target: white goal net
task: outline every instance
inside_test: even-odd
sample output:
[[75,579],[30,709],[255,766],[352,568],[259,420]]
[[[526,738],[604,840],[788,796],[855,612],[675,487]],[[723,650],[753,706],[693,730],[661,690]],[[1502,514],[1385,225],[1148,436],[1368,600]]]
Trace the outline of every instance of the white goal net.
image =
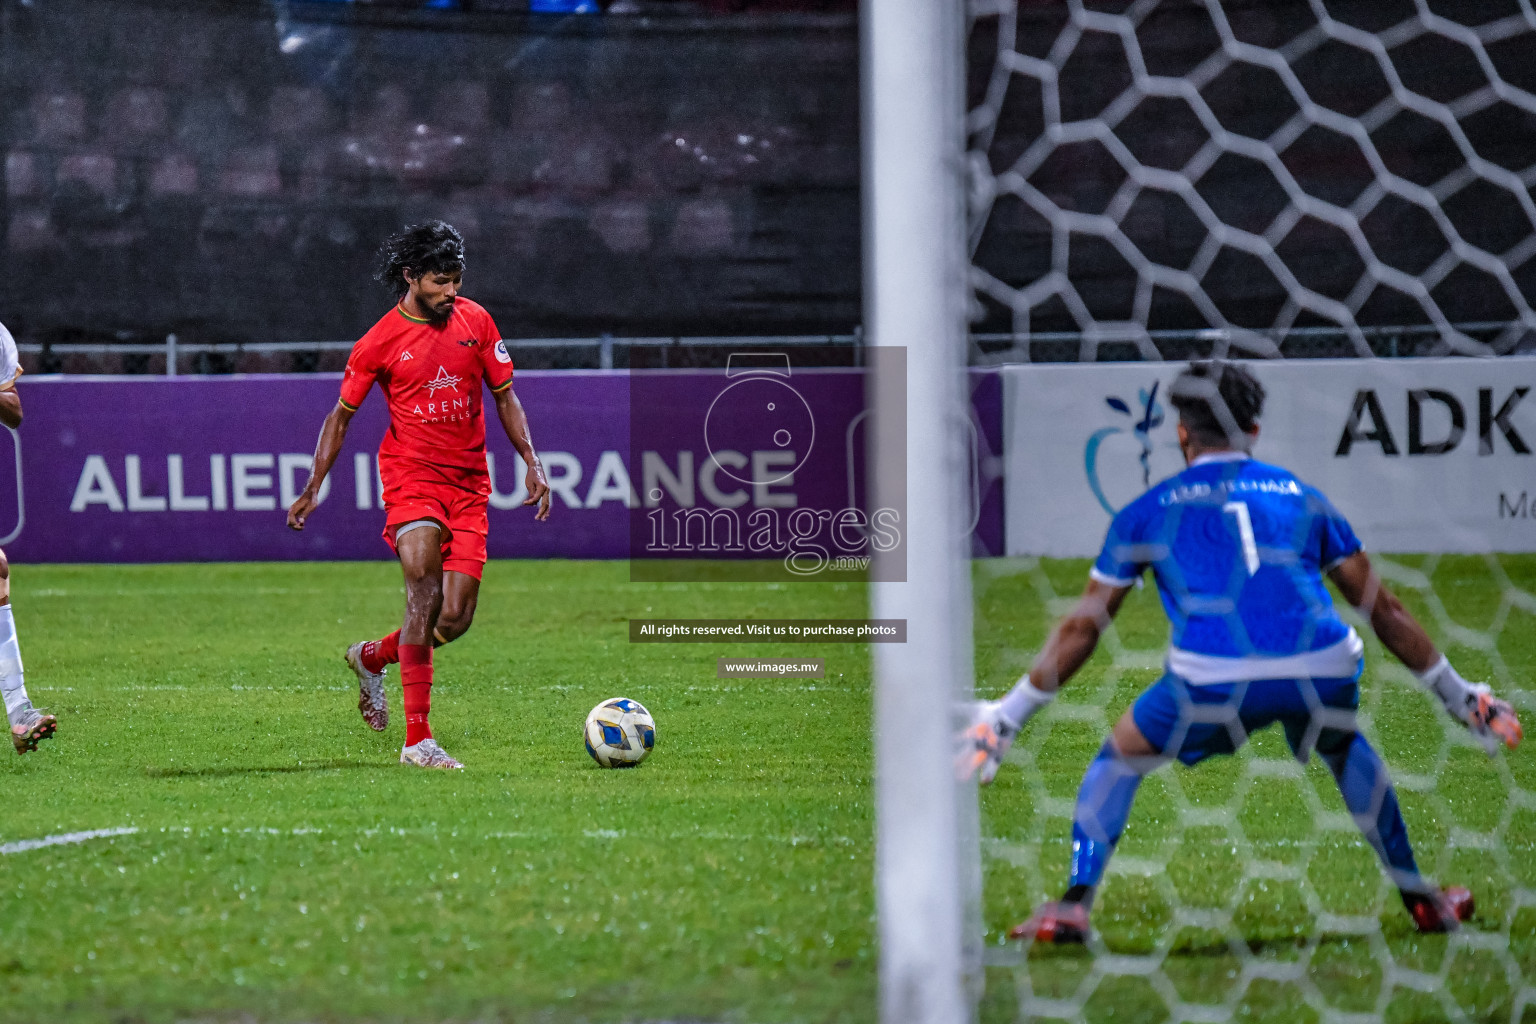
[[[1497,356],[1536,352],[1536,11],[1529,0],[1273,0],[1152,0],[1044,3],[972,0],[969,46],[969,188],[973,362],[1089,362],[1234,357]],[[1472,924],[1452,936],[1418,936],[1325,769],[1296,764],[1277,729],[1258,734],[1237,756],[1149,775],[1096,902],[1086,951],[1004,941],[1004,932],[1065,888],[1077,783],[1122,709],[1160,674],[1168,629],[1151,589],[1133,592],[1094,663],[1028,726],[982,805],[988,964],[982,1020],[1197,1021],[1519,1021],[1536,1015],[1536,771],[1526,750],[1489,759],[1377,642],[1368,641],[1359,723],[1391,771],[1421,868],[1436,880],[1469,885],[1479,902]],[[1536,555],[1372,554],[1380,571],[1466,678],[1486,681],[1530,718],[1536,703]],[[993,696],[1012,686],[1085,583],[1086,563],[1023,556],[978,563],[975,578],[977,692]]]
[[[1536,202],[1536,16],[1528,0],[1495,3],[1476,0],[1354,2],[1143,0],[1130,3],[1042,3],[978,0],[973,5],[970,131],[974,317],[982,334],[1077,334],[1082,356],[1151,358],[1195,351],[1261,356],[1314,354],[1317,336],[1341,339],[1335,354],[1372,355],[1391,339],[1419,341],[1415,354],[1511,352],[1536,333]],[[1158,348],[1158,337],[1203,332],[1193,347]]]
[[[1160,674],[1164,638],[1157,612],[1131,607],[1101,643],[1106,670],[1087,670],[1026,729],[994,787],[984,795],[983,843],[989,949],[987,1020],[1127,1020],[1520,1021],[1536,999],[1531,951],[1536,947],[1536,778],[1522,753],[1490,760],[1377,644],[1369,647],[1359,723],[1391,771],[1421,866],[1430,877],[1471,887],[1479,904],[1471,926],[1451,937],[1415,935],[1395,891],[1320,764],[1297,765],[1277,728],[1256,734],[1236,758],[1216,758],[1195,769],[1164,767],[1145,781],[1095,907],[1087,951],[1022,948],[1003,935],[1043,900],[1058,898],[1065,886],[1077,782],[1120,711]],[[1498,556],[1448,558],[1377,558],[1377,567],[1469,678],[1485,679],[1528,714],[1532,638],[1536,636],[1536,593],[1529,570],[1521,584],[1506,576]],[[1023,672],[1050,619],[1069,610],[1082,586],[1076,567],[1026,558],[988,561],[977,575],[978,691],[998,694]],[[1013,643],[1020,632],[1035,634],[1036,644]]]

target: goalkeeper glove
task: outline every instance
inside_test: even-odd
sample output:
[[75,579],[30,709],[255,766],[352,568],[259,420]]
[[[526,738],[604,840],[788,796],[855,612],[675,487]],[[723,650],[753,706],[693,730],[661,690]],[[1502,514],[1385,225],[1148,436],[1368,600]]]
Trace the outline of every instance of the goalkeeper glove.
[[[1055,697],[1055,693],[1041,691],[1034,687],[1027,674],[1006,697],[998,701],[976,701],[968,707],[970,723],[956,738],[955,772],[959,781],[966,781],[976,775],[982,785],[990,784],[1000,768],[1009,749],[1025,723]],[[1010,711],[1023,717],[1018,722],[1010,715]]]
[[1512,750],[1523,737],[1523,730],[1512,706],[1507,702],[1494,697],[1488,685],[1468,683],[1451,665],[1443,655],[1432,667],[1416,675],[1423,687],[1438,697],[1450,715],[1465,725],[1491,756],[1501,741]]

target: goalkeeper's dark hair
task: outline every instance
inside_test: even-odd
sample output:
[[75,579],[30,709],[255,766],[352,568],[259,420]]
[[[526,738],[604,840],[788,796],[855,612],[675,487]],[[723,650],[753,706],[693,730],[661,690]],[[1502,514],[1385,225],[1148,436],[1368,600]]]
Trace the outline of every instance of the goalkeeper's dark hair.
[[439,220],[412,225],[389,237],[380,249],[375,277],[399,298],[407,293],[408,287],[403,275],[407,269],[416,277],[426,273],[447,273],[462,272],[464,265],[464,239],[453,226]]
[[1194,361],[1174,380],[1169,399],[1178,411],[1182,425],[1203,445],[1245,449],[1262,411],[1265,395],[1263,387],[1251,373],[1240,365],[1219,360]]

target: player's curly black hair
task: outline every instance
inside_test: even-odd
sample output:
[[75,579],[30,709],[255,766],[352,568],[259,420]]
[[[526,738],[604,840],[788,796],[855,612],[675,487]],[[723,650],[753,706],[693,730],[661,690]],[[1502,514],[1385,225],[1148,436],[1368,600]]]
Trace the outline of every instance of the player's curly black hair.
[[406,294],[408,287],[403,275],[409,269],[413,276],[430,273],[463,271],[464,265],[464,238],[454,227],[442,221],[436,220],[409,226],[389,237],[379,251],[376,279],[390,289],[398,298]]
[[1265,395],[1264,388],[1248,370],[1238,364],[1217,360],[1193,361],[1175,380],[1170,391],[1170,401],[1178,409],[1181,422],[1196,439],[1206,445],[1245,448],[1262,412]]

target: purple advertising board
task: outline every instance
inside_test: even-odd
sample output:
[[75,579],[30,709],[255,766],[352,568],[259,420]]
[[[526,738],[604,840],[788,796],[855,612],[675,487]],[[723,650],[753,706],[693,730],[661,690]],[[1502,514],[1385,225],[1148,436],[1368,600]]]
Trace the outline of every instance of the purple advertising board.
[[[285,528],[285,509],[303,487],[320,422],[336,401],[339,374],[178,378],[25,378],[19,385],[26,418],[20,430],[0,437],[0,461],[13,454],[16,471],[0,480],[0,543],[14,560],[34,562],[155,562],[389,558],[374,453],[388,421],[382,396],[372,393],[354,419],[320,505],[301,534]],[[492,482],[489,551],[492,558],[629,558],[635,518],[646,513],[645,481],[668,483],[668,501],[681,489],[701,504],[743,502],[776,507],[845,505],[863,459],[850,442],[865,401],[862,373],[847,369],[796,371],[795,385],[817,418],[814,448],[786,440],[781,423],[753,424],[754,410],[729,429],[764,434],[769,449],[792,453],[792,473],[777,472],[770,487],[737,484],[711,456],[705,429],[717,397],[733,384],[723,369],[634,374],[623,371],[523,371],[516,384],[554,492],[552,517],[540,524],[523,505],[522,466],[493,417],[486,435]],[[1002,486],[993,469],[1000,464],[1001,390],[995,373],[972,374],[976,485],[975,549],[981,554],[1002,552]],[[641,393],[646,403],[664,395],[670,427],[632,446],[632,398]]]

